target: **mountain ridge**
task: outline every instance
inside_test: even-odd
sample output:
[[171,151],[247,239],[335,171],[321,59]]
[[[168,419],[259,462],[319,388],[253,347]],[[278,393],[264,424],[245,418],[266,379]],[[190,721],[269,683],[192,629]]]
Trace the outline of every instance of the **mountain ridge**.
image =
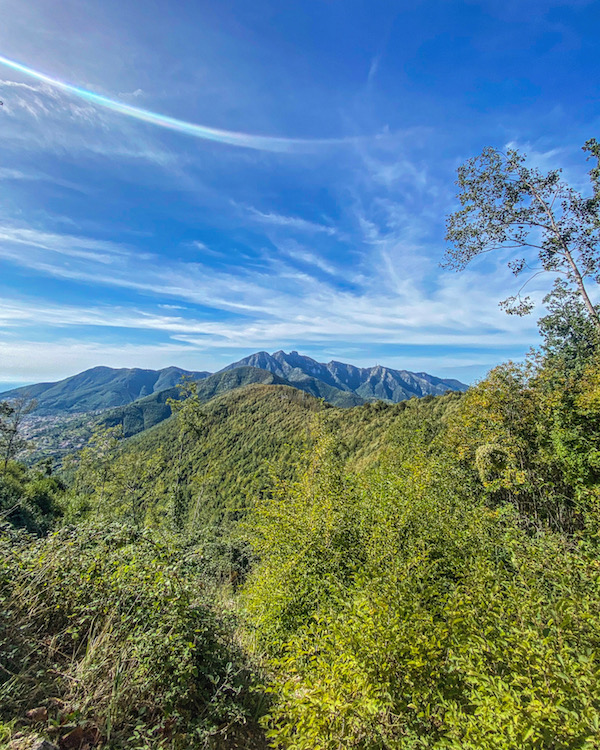
[[59,381],[35,384],[21,387],[0,393],[0,400],[24,397],[38,400],[38,405],[34,411],[40,416],[61,413],[71,414],[98,410],[125,405],[155,392],[164,390],[174,386],[184,377],[191,377],[197,380],[207,377],[210,373],[203,371],[198,372],[185,370],[173,366],[157,370],[134,368],[112,368],[105,366],[97,366]]
[[[40,416],[81,413],[124,407],[149,398],[153,406],[144,401],[141,408],[166,415],[165,399],[177,393],[176,386],[185,376],[201,381],[241,368],[249,368],[274,375],[281,380],[272,382],[290,385],[337,406],[348,408],[370,401],[380,400],[395,403],[417,396],[440,395],[450,390],[466,391],[468,386],[456,380],[439,378],[424,372],[414,373],[407,370],[397,370],[380,365],[364,368],[334,360],[327,363],[319,362],[294,350],[288,353],[279,349],[272,354],[260,351],[231,364],[212,374],[206,371],[188,371],[174,366],[156,370],[136,368],[114,368],[98,366],[56,382],[32,384],[0,393],[0,400],[22,397],[35,398],[38,402],[35,413]],[[218,390],[240,387],[250,382],[266,383],[265,376],[255,372],[229,381],[218,378],[214,381]],[[155,398],[158,393],[165,397]]]
[[334,360],[327,363],[321,363],[305,355],[300,355],[296,350],[286,354],[282,349],[272,354],[265,351],[261,351],[226,366],[220,372],[226,371],[242,366],[251,366],[266,369],[295,385],[308,377],[316,378],[330,386],[343,391],[350,391],[365,400],[383,400],[395,403],[414,396],[439,395],[449,390],[467,391],[468,386],[456,380],[440,378],[422,372],[416,373],[406,370],[396,370],[379,364],[369,368],[362,368]]

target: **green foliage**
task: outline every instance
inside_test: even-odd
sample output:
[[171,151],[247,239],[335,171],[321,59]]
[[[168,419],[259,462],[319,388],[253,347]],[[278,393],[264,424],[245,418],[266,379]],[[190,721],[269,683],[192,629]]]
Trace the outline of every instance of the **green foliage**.
[[344,476],[333,436],[322,431],[322,426],[304,459],[306,466],[298,480],[280,484],[273,493],[261,498],[248,524],[255,551],[261,561],[260,567],[250,579],[244,598],[259,639],[274,648],[314,614],[331,596],[352,579],[355,565],[363,550],[361,529],[359,521],[359,497],[353,486]]
[[110,747],[151,748],[235,747],[235,737],[243,736],[258,709],[248,665],[233,642],[230,621],[222,614],[218,614],[203,591],[203,581],[198,572],[197,551],[173,539],[121,525],[66,528],[39,541],[4,531],[0,537],[0,703],[3,720],[22,717],[25,710],[42,704],[50,708],[50,722],[93,727]]
[[403,545],[395,544],[397,559],[376,577],[366,575],[353,595],[318,616],[288,643],[283,656],[276,661],[282,684],[270,721],[271,735],[283,747],[303,749],[348,747],[367,748],[470,748],[478,750],[597,747],[600,740],[600,711],[598,645],[598,567],[570,556],[557,540],[542,538],[533,543],[517,536],[509,520],[490,517],[446,516],[443,532],[454,542],[445,545],[438,520],[448,507],[419,505],[421,530],[403,535]]
[[[298,479],[280,483],[274,492],[262,498],[256,505],[247,522],[260,564],[250,579],[244,594],[246,606],[261,638],[274,647],[294,632],[336,594],[351,586],[357,571],[363,570],[373,546],[377,546],[388,525],[390,508],[389,497],[390,466],[404,477],[406,489],[417,499],[426,488],[440,483],[440,492],[456,471],[451,467],[442,475],[426,462],[429,455],[437,456],[442,447],[432,445],[435,421],[427,404],[421,402],[412,409],[407,409],[393,431],[394,444],[381,459],[383,465],[361,475],[351,474],[345,468],[337,438],[327,417],[322,417],[314,428],[313,442],[307,446]],[[463,488],[469,477],[461,475],[459,481]]]
[[198,399],[189,400],[190,418],[195,426],[181,430],[182,423],[172,419],[124,442],[123,449],[124,465],[138,455],[151,462],[156,451],[162,451],[162,470],[154,484],[154,496],[149,505],[158,509],[154,517],[165,517],[164,508],[170,508],[169,515],[179,529],[196,529],[207,523],[229,524],[241,518],[255,498],[271,493],[275,478],[284,481],[294,478],[299,455],[310,441],[310,429],[315,414],[322,412],[329,428],[336,436],[337,450],[344,462],[363,468],[377,461],[385,447],[390,428],[421,405],[439,415],[460,401],[461,393],[451,392],[428,403],[425,399],[412,399],[398,404],[370,403],[350,410],[333,408],[296,389],[285,386],[253,384],[224,393],[205,404],[201,402],[201,382],[198,386]]
[[218,396],[241,387],[257,383],[268,384],[286,384],[286,381],[269,372],[252,367],[240,367],[233,370],[216,373],[200,381],[194,381],[189,378],[183,378],[183,388],[177,386],[160,391],[140,399],[129,405],[112,411],[103,417],[103,424],[111,427],[121,425],[124,436],[131,436],[148,429],[169,418],[173,412],[177,410],[177,405],[180,400],[193,396],[196,403],[204,403]]
[[22,438],[20,432],[24,418],[35,408],[37,402],[24,398],[17,398],[10,401],[0,401],[0,452],[1,470],[6,473],[9,461],[15,458],[20,453],[27,448],[27,441]]
[[[462,271],[474,258],[484,253],[517,249],[530,253],[532,249],[537,253],[536,268],[532,270],[526,258],[515,258],[508,264],[516,277],[528,270],[548,273],[563,280],[562,287],[573,291],[581,302],[596,331],[600,331],[600,318],[589,296],[587,284],[600,282],[600,199],[598,193],[598,170],[594,168],[590,174],[594,197],[583,196],[560,179],[560,170],[552,170],[546,174],[526,166],[526,157],[512,148],[505,153],[487,147],[480,155],[467,161],[458,171],[460,209],[448,217],[446,238],[451,244],[446,255],[446,266]],[[510,297],[501,304],[509,313],[526,314],[534,308],[531,299],[519,296],[524,284],[515,296]],[[598,143],[590,141],[583,147],[592,157],[598,157]]]
[[543,350],[548,360],[559,360],[562,366],[578,370],[598,351],[598,335],[592,320],[588,316],[582,301],[568,286],[563,280],[557,280],[551,293],[544,300],[548,313],[537,322],[544,341]]
[[35,468],[30,470],[22,464],[15,462],[9,462],[4,472],[0,474],[0,520],[39,535],[46,533],[61,514],[61,503],[65,488],[61,480]]
[[475,464],[480,478],[485,487],[489,487],[500,481],[506,470],[511,457],[508,449],[501,445],[493,443],[487,443],[477,447],[475,454]]
[[[348,410],[333,408],[288,385],[255,384],[225,392],[205,404],[197,384],[184,385],[184,398],[172,403],[176,416],[134,438],[121,441],[119,428],[99,429],[79,458],[71,489],[60,502],[68,520],[79,522],[41,540],[8,529],[2,539],[0,581],[1,718],[8,733],[25,709],[38,703],[50,706],[52,722],[67,710],[68,722],[97,729],[106,747],[259,747],[263,739],[252,720],[266,710],[249,669],[248,650],[263,660],[271,698],[265,725],[273,747],[293,750],[365,749],[569,750],[600,747],[600,365],[589,317],[576,295],[553,296],[545,323],[545,349],[522,364],[503,364],[468,392],[387,404],[379,401]],[[40,505],[52,476],[11,463],[5,478]]]
[[52,460],[47,460],[31,469],[13,459],[28,447],[28,443],[21,435],[22,421],[35,407],[35,402],[24,399],[13,400],[0,402],[0,523],[7,523],[15,527],[40,535],[48,531],[57,517],[61,514],[59,503],[65,488],[63,482],[52,475]]
[[[353,478],[341,473],[330,435],[321,437],[301,479],[258,507],[249,523],[257,529],[256,549],[261,558],[243,593],[252,632],[260,647],[266,649],[277,680],[268,726],[273,741],[282,748],[470,748],[474,750],[595,747],[600,740],[600,665],[599,568],[596,558],[580,554],[559,535],[545,531],[529,537],[512,508],[489,509],[477,496],[476,474],[457,461],[442,424],[421,404],[395,426],[393,444],[378,469]],[[451,424],[462,405],[462,399],[453,413],[444,415]]]
[[574,360],[569,349],[564,357],[559,350],[544,358],[533,356],[523,365],[508,363],[494,369],[485,380],[475,386],[464,396],[449,425],[447,440],[464,466],[476,468],[489,500],[494,504],[509,502],[515,505],[524,520],[537,526],[549,525],[558,530],[569,532],[582,528],[594,515],[600,491],[600,403],[597,398],[600,365],[596,355]]

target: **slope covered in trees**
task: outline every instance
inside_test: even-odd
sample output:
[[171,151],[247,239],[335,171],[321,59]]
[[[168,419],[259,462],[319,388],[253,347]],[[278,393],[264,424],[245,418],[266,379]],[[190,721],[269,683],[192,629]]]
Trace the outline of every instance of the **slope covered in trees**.
[[[408,409],[417,409],[417,399],[395,405],[382,403],[368,404],[349,410],[334,408],[303,392],[285,385],[253,384],[225,392],[205,403],[204,381],[194,386],[194,403],[187,416],[180,414],[180,419],[170,419],[124,443],[121,450],[115,440],[114,451],[102,489],[104,507],[98,511],[113,518],[117,510],[111,503],[122,504],[127,493],[123,482],[130,481],[136,466],[139,474],[156,477],[153,482],[138,480],[153,495],[144,502],[147,514],[166,514],[176,486],[185,497],[186,512],[198,519],[212,519],[247,508],[255,497],[268,490],[275,476],[286,479],[294,472],[299,453],[312,441],[311,432],[317,415],[337,433],[340,453],[353,463],[365,464],[376,459],[385,444],[385,436],[394,422]],[[87,506],[98,506],[98,488],[85,479],[93,474],[92,466],[98,453],[106,450],[103,444],[82,455],[82,466],[78,474],[84,492],[76,497]],[[440,412],[458,401],[462,394],[453,392],[433,402]],[[237,368],[226,375],[238,374]]]
[[[288,386],[250,385],[202,403],[193,392],[172,419],[125,443],[109,430],[98,434],[82,455],[69,489],[57,492],[56,532],[37,540],[6,530],[2,584],[4,668],[14,676],[3,681],[4,718],[20,717],[41,703],[49,715],[41,730],[96,732],[101,746],[125,747],[133,731],[155,747],[251,747],[253,742],[276,748],[495,748],[597,747],[600,740],[598,527],[600,412],[597,354],[566,360],[562,350],[520,365],[504,364],[468,393],[340,411]],[[198,620],[189,620],[191,610],[172,606],[196,595]],[[152,680],[183,685],[164,695]],[[32,692],[32,674],[53,676]],[[49,637],[60,647],[49,654],[40,645]],[[60,724],[67,705],[71,719]]]
[[[110,428],[98,431],[80,457],[68,490],[48,477],[54,493],[50,520],[58,529],[45,537],[46,527],[26,526],[38,538],[25,536],[5,527],[2,533],[5,555],[0,597],[5,606],[0,623],[4,675],[14,675],[1,685],[3,718],[24,718],[27,710],[44,707],[42,730],[63,738],[78,728],[86,739],[124,748],[133,735],[155,747],[267,747],[257,721],[269,704],[264,678],[258,676],[257,656],[234,645],[241,635],[232,632],[231,603],[223,609],[223,590],[240,587],[255,559],[243,522],[255,498],[270,496],[277,481],[291,481],[301,472],[304,452],[316,443],[315,429],[337,430],[339,437],[337,452],[340,461],[357,467],[374,464],[385,449],[387,435],[393,424],[417,406],[417,400],[401,405],[369,404],[349,412],[331,407],[290,386],[253,385],[225,393],[205,404],[192,394],[176,417],[125,443]],[[22,527],[20,497],[26,496],[29,479],[22,468],[19,493],[15,491],[3,517],[14,528]],[[430,414],[443,414],[459,402],[460,393],[418,404]],[[43,644],[50,638],[55,645],[49,653]],[[11,463],[11,477],[19,466]],[[174,680],[177,687],[164,691]]]
[[337,458],[335,436],[325,433],[307,458],[304,474],[258,504],[251,526],[258,560],[243,593],[246,611],[277,676],[276,700],[269,719],[272,738],[283,747],[505,748],[598,747],[600,742],[600,651],[598,531],[600,404],[597,398],[598,362],[594,359],[576,376],[552,360],[526,366],[503,365],[459,401],[449,420],[436,419],[420,403],[393,426],[379,467],[349,474]]
[[[131,436],[160,423],[171,415],[170,400],[181,398],[181,392],[174,387],[143,398],[123,408],[114,410],[102,418],[102,422],[108,426],[122,425],[124,436]],[[288,381],[269,371],[249,366],[242,366],[216,373],[197,384],[197,392],[200,399],[206,401],[226,392],[251,384],[290,385]],[[301,385],[294,384],[299,389],[318,398],[324,398],[327,402],[343,407],[351,407],[363,403],[362,399],[351,393],[346,393],[312,378],[306,378]]]
[[522,363],[503,363],[468,392],[339,410],[287,384],[255,383],[224,392],[206,402],[198,382],[186,385],[186,398],[171,403],[173,418],[124,441],[120,425],[99,429],[59,482],[44,468],[25,470],[10,453],[0,476],[0,741],[18,748],[16,731],[43,736],[65,748],[271,748],[275,750],[416,750],[592,750],[600,745],[600,343],[585,300],[559,283],[548,300],[548,314],[539,322],[545,344]]

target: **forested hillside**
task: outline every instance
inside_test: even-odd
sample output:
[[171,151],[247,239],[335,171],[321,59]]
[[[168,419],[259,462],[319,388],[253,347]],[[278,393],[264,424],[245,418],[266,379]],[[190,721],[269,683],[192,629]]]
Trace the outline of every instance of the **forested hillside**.
[[[191,750],[195,748],[271,748],[275,750],[451,750],[590,750],[600,747],[600,320],[583,295],[560,279],[545,300],[546,313],[539,322],[543,345],[521,362],[502,363],[468,391],[339,409],[266,373],[269,379],[226,388],[229,380],[265,372],[248,368],[224,372],[207,395],[204,382],[186,382],[168,404],[174,415],[133,437],[123,438],[124,420],[98,427],[84,449],[66,461],[57,477],[49,460],[28,468],[16,459],[23,444],[15,402],[0,402],[0,742],[9,747]],[[465,264],[492,234],[485,224],[478,241],[462,226],[473,192],[453,225]],[[522,189],[556,189],[557,179],[521,171]],[[484,221],[506,222],[506,210],[485,199],[478,206]],[[580,217],[600,206],[600,184],[587,204],[563,203]],[[492,163],[490,190],[505,187],[495,151],[482,156]],[[539,251],[551,274],[557,270],[556,246],[550,243]],[[600,229],[598,221],[581,239],[585,261],[588,241]],[[514,182],[508,181],[509,210],[516,208]],[[513,154],[507,168],[522,170]],[[516,217],[524,223],[532,203]]]
[[[367,404],[349,411],[332,408],[289,386],[252,384],[203,403],[192,390],[175,417],[125,443],[109,428],[98,433],[73,468],[68,486],[38,470],[25,471],[10,461],[2,479],[5,531],[2,632],[5,717],[24,722],[27,710],[44,709],[30,726],[62,738],[75,730],[103,746],[126,747],[132,732],[156,747],[372,747],[465,747],[480,748],[597,747],[600,740],[598,523],[600,423],[599,368],[595,351],[579,354],[563,349],[520,365],[502,365],[470,392],[392,404]],[[48,637],[57,645],[48,651],[40,647]]]
[[[259,655],[233,645],[246,631],[231,618],[232,590],[239,591],[257,560],[247,526],[257,501],[270,497],[281,482],[295,482],[304,472],[306,459],[319,446],[322,433],[337,434],[335,459],[354,471],[376,466],[387,452],[389,431],[409,413],[418,411],[438,420],[456,408],[462,394],[393,404],[366,404],[350,411],[334,408],[291,386],[255,384],[229,391],[205,403],[198,393],[202,384],[192,384],[187,398],[178,405],[178,415],[134,438],[123,442],[118,428],[99,428],[63,480],[53,477],[48,462],[29,469],[9,461],[1,484],[5,544],[3,600],[7,606],[0,632],[7,659],[2,666],[15,676],[1,686],[6,718],[26,719],[27,710],[43,708],[41,723],[52,736],[81,736],[95,742],[123,742],[135,728],[151,743],[164,732],[172,743],[176,724],[185,732],[177,741],[185,748],[197,742],[226,747],[251,747],[266,742],[257,722],[269,704]],[[203,592],[197,618],[189,620],[186,608],[194,592]],[[179,633],[166,661],[161,642],[172,627]],[[173,679],[181,673],[182,687],[165,695],[158,686]],[[58,650],[45,654],[38,639],[53,638]],[[126,657],[132,641],[146,650]],[[206,671],[216,672],[210,690],[204,684]],[[157,612],[149,621],[141,613],[148,606]],[[145,591],[144,600],[131,599],[136,589]],[[134,697],[143,701],[144,713],[131,703]],[[116,688],[115,680],[127,680],[129,688]],[[196,689],[188,683],[197,674],[200,681]],[[47,620],[48,605],[57,613]],[[23,591],[35,592],[35,603]],[[126,616],[129,605],[136,616]],[[223,610],[223,596],[230,600]],[[15,640],[15,626],[22,636]]]
[[[83,494],[75,494],[79,500],[86,496],[86,507],[97,506],[97,490],[87,479],[95,473],[95,463],[111,454],[110,464],[103,475],[102,505],[96,512],[113,518],[140,512],[141,498],[131,495],[130,511],[124,501],[127,486],[137,485],[144,494],[143,508],[148,520],[168,514],[176,487],[185,511],[199,523],[220,521],[249,507],[256,498],[270,491],[275,477],[281,480],[293,477],[302,454],[313,441],[316,423],[336,432],[338,452],[349,465],[363,467],[380,458],[389,430],[405,411],[426,408],[441,414],[452,409],[461,397],[460,393],[452,392],[431,402],[416,399],[396,405],[380,402],[346,410],[334,408],[295,388],[270,384],[253,384],[225,392],[205,403],[204,383],[194,384],[188,399],[176,405],[180,409],[177,419],[169,419],[122,444],[114,437],[121,434],[119,429],[101,427],[80,458],[76,482],[82,482]],[[156,478],[151,483],[143,479],[149,476]]]
[[337,361],[324,365],[294,352],[288,355],[281,351],[271,355],[262,351],[215,373],[186,371],[173,367],[157,370],[94,368],[56,383],[44,383],[18,388],[0,395],[0,399],[17,402],[28,409],[22,430],[31,439],[28,452],[22,458],[30,465],[48,458],[61,461],[63,457],[80,449],[98,425],[121,426],[123,436],[129,437],[150,428],[171,416],[171,400],[180,400],[183,392],[177,387],[185,380],[196,381],[199,399],[207,401],[222,393],[253,383],[289,385],[335,406],[347,408],[379,400],[394,403],[410,398],[441,394],[451,390],[464,391],[467,387],[458,381],[441,379],[424,373],[419,374],[379,367],[357,368]]

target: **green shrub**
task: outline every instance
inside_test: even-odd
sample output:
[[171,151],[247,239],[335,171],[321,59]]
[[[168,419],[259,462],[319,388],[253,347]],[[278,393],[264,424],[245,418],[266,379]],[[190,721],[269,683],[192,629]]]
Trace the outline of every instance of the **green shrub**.
[[[600,620],[597,564],[576,559],[556,538],[540,538],[529,543],[491,514],[488,522],[472,521],[465,530],[463,515],[453,537],[462,543],[443,548],[443,535],[436,539],[414,532],[414,544],[399,545],[397,563],[386,571],[370,571],[356,581],[355,589],[307,623],[288,643],[274,663],[281,685],[270,720],[271,737],[283,747],[305,750],[316,748],[465,748],[475,750],[515,750],[523,748],[594,748],[600,746]],[[425,527],[432,521],[421,504],[419,517]],[[448,509],[439,506],[429,509],[433,516]]]
[[115,525],[94,527],[65,528],[40,541],[6,530],[1,536],[0,609],[0,704],[4,720],[23,716],[25,710],[38,705],[56,705],[49,699],[60,699],[61,715],[80,724],[91,723],[111,747],[216,747],[236,733],[244,732],[256,709],[256,700],[251,690],[251,675],[232,638],[232,623],[210,603],[195,572],[194,552],[149,532]]
[[60,480],[35,469],[28,469],[22,464],[15,462],[9,462],[6,468],[0,475],[0,521],[4,520],[17,528],[21,528],[39,535],[46,534],[61,513],[60,507],[60,500],[64,491],[64,486]]
[[381,469],[353,479],[336,472],[332,437],[321,441],[321,460],[310,465],[301,482],[262,506],[253,522],[259,530],[256,546],[262,560],[249,580],[245,595],[249,617],[275,675],[274,701],[268,723],[270,735],[277,747],[300,750],[449,748],[479,750],[600,748],[600,566],[562,535],[547,531],[528,535],[512,505],[492,509],[474,493],[470,477],[443,444],[443,433],[425,421],[410,434],[399,429],[396,444]]

